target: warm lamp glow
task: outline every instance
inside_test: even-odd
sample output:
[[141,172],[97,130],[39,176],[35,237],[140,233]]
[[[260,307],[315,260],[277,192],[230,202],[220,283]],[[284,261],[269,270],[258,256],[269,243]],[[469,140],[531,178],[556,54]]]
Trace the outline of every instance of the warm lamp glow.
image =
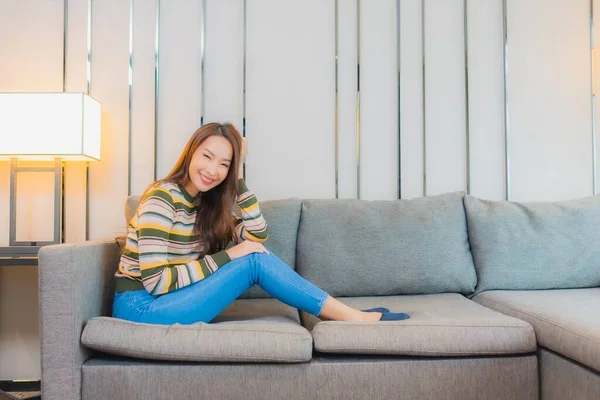
[[33,159],[37,160],[57,157],[66,161],[73,160],[100,160],[100,133],[101,107],[98,101],[83,93],[0,93],[0,158],[6,159],[11,158]]

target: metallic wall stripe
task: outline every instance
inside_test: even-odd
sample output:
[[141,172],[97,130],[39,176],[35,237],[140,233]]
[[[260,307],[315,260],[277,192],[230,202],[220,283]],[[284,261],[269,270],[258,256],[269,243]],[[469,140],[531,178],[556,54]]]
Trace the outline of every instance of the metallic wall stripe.
[[154,180],[157,180],[157,153],[158,131],[158,122],[159,100],[159,48],[160,26],[160,0],[156,0],[156,15],[154,61],[154,84],[155,88],[154,111],[154,138],[153,136],[154,144],[153,154],[154,174]]
[[468,66],[469,60],[468,53],[468,7],[467,0],[463,0],[463,20],[464,24],[463,26],[464,48],[464,63],[465,67],[464,71],[465,75],[465,128],[466,138],[465,142],[466,150],[466,193],[470,194],[471,179],[470,140],[470,112],[469,89],[469,71]]
[[[66,93],[66,71],[67,49],[68,25],[68,0],[63,0],[63,53],[62,86],[62,91]],[[65,186],[64,188],[65,180],[64,178],[65,174],[65,169],[61,165],[61,170],[60,205],[61,209],[59,222],[60,226],[60,243],[64,242],[66,237],[65,232],[66,227],[65,204]],[[55,221],[58,216],[55,215]]]
[[54,197],[54,243],[62,243],[64,240],[64,232],[63,228],[64,226],[62,222],[64,218],[64,170],[61,158],[54,158],[54,171],[55,183],[54,188],[55,192]]
[[339,198],[339,123],[339,100],[338,87],[339,83],[338,66],[338,41],[339,37],[338,33],[339,25],[339,7],[338,0],[334,0],[334,31],[335,53],[334,59],[335,63],[335,98],[334,121],[335,152],[335,199]]
[[508,93],[509,64],[508,63],[508,47],[507,4],[507,0],[502,0],[503,31],[503,62],[504,84],[504,122],[505,172],[505,199],[510,201],[511,197],[510,188],[510,168],[509,145],[510,134],[509,125],[509,116]]
[[205,105],[205,57],[206,35],[206,0],[202,0],[201,2],[202,20],[200,44],[201,69],[200,73],[201,73],[200,79],[201,87],[201,96],[200,103],[201,101],[200,120],[200,126],[204,125]]
[[427,196],[427,179],[426,136],[426,71],[425,48],[425,0],[421,0],[421,29],[422,73],[422,166],[423,170],[422,191],[423,196]]
[[396,38],[397,42],[396,46],[397,72],[397,105],[398,143],[398,177],[397,181],[398,187],[398,199],[402,199],[402,168],[401,163],[402,157],[401,153],[402,145],[402,138],[401,119],[402,115],[401,110],[401,22],[400,17],[401,13],[400,8],[400,0],[396,0]]
[[85,240],[87,241],[89,238],[89,223],[90,207],[89,196],[90,198],[89,171],[89,167],[90,163],[86,161],[86,167],[85,172],[86,176],[85,183],[86,181],[85,192],[85,211],[86,209],[85,218]]
[[133,65],[133,34],[134,12],[134,0],[130,0],[129,33],[129,37],[128,82],[128,106],[129,110],[128,119],[128,173],[127,190],[128,196],[131,195],[131,184],[132,176],[131,178],[132,155],[132,97],[133,75],[132,67]]
[[[89,96],[91,85],[91,57],[92,35],[92,0],[88,0],[87,29],[86,42],[87,48],[86,71],[86,92]],[[89,170],[89,162],[86,162],[85,198],[85,240],[89,240],[89,226],[90,204],[89,197],[90,193]]]
[[590,19],[589,23],[590,29],[590,55],[591,89],[592,122],[592,148],[593,170],[593,195],[598,194],[597,167],[597,147],[596,136],[596,105],[595,86],[596,82],[595,61],[595,52],[594,29],[594,0],[590,0]]
[[66,90],[66,70],[67,48],[67,44],[68,22],[68,0],[63,0],[63,60],[62,91],[65,92]]
[[60,241],[57,243],[64,243],[67,237],[67,226],[66,221],[67,221],[65,213],[66,198],[65,193],[65,177],[66,173],[64,165],[61,160],[60,179],[60,222],[59,220],[60,226]]
[[360,35],[360,0],[357,0],[357,34],[356,38],[357,42],[357,83],[356,118],[356,145],[357,167],[356,173],[357,181],[357,199],[360,199],[360,179],[361,135],[361,114],[360,91],[360,82],[361,78],[360,69],[361,56]]
[[66,169],[64,164],[61,159],[60,164],[61,164],[60,175],[60,222],[59,220],[60,228],[60,237],[59,235],[60,241],[57,243],[64,243],[66,240],[66,217],[65,213],[66,199],[65,183]]
[[[247,78],[246,74],[247,60],[247,0],[244,0],[243,5],[243,90],[242,113],[242,135],[245,139],[246,135],[246,88]],[[242,169],[243,169],[242,174],[245,181],[246,178],[246,161],[244,160]]]
[[91,76],[91,47],[92,41],[91,43],[92,31],[92,0],[88,0],[87,31],[87,37],[86,41],[87,45],[87,50],[86,73],[86,90],[87,94],[90,94]]

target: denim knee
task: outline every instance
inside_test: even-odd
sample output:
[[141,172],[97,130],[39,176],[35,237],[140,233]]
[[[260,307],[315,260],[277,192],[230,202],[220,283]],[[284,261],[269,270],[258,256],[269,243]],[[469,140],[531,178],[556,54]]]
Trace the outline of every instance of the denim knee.
[[252,253],[251,256],[253,259],[255,261],[259,263],[266,261],[273,258],[273,255],[266,253]]

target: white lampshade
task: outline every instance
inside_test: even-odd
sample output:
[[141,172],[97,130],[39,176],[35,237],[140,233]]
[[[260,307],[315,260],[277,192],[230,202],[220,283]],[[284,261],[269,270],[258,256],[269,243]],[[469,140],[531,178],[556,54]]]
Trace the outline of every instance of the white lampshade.
[[0,158],[8,158],[43,159],[55,157],[79,161],[100,159],[100,141],[101,107],[98,101],[83,93],[0,93]]

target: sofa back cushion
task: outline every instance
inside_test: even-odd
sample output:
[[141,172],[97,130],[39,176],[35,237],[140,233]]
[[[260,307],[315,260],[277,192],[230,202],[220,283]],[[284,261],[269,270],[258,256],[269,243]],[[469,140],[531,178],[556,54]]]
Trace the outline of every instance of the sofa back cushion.
[[[269,239],[263,244],[291,267],[295,269],[296,259],[296,246],[298,227],[300,218],[301,206],[302,200],[295,198],[290,199],[263,201],[259,203],[261,211],[268,224],[269,230]],[[140,198],[139,196],[131,196],[126,200],[125,211],[127,220],[133,217]],[[257,298],[272,297],[257,286],[255,286],[242,295],[241,298]]]
[[135,214],[141,198],[141,195],[131,195],[126,199],[125,206],[125,218],[127,223],[132,219]]
[[261,212],[268,224],[269,233],[269,237],[264,244],[266,247],[292,268],[296,269],[296,248],[298,228],[300,220],[302,199],[292,198],[294,199],[275,200],[263,201],[259,203]]
[[482,200],[472,196],[465,196],[465,204],[470,244],[478,276],[477,293],[487,290],[497,289],[508,290],[525,290],[593,287],[600,286],[600,195],[566,202],[538,202],[524,203]]
[[424,197],[408,200],[383,201],[341,200],[307,200],[303,202],[297,248],[297,272],[333,296],[361,296],[438,293],[447,292],[472,293],[476,283],[476,275],[468,244],[462,191],[436,196]]

